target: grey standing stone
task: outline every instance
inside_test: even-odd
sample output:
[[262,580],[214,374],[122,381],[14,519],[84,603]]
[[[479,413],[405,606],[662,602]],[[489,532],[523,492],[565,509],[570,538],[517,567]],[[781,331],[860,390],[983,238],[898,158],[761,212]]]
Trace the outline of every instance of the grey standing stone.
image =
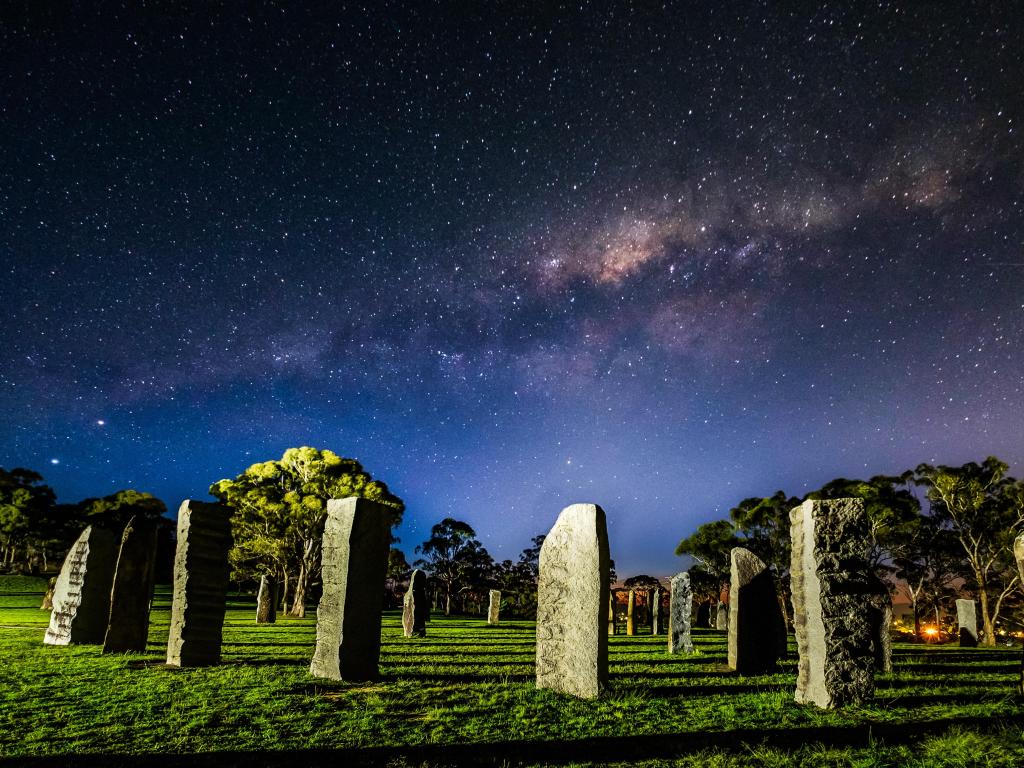
[[497,625],[499,622],[500,610],[501,592],[498,590],[489,590],[488,623],[490,625]]
[[778,637],[784,632],[783,620],[772,575],[763,561],[747,549],[736,547],[731,550],[731,556],[728,622],[728,666],[741,674],[764,674],[775,670],[779,657]]
[[956,599],[956,605],[958,625],[959,643],[960,647],[976,647],[978,643],[978,633],[977,628],[976,605],[975,601],[970,599]]
[[173,593],[167,651],[167,665],[184,667],[203,666],[220,663],[222,635],[230,573],[228,555],[232,546],[231,511],[226,505],[185,500],[178,511]]
[[669,630],[668,647],[669,653],[677,653],[681,651],[691,654],[694,650],[691,635],[691,615],[693,594],[689,574],[682,571],[671,578],[670,586]]
[[729,613],[729,604],[719,600],[716,607],[714,628],[721,631],[728,631]]
[[103,646],[103,653],[145,652],[148,638],[150,606],[153,598],[157,539],[157,521],[134,517],[129,522],[122,535],[110,596],[109,619]]
[[870,588],[869,598],[872,611],[871,619],[873,652],[876,672],[892,672],[892,650],[891,627],[893,619],[892,599],[887,584],[869,570],[868,577]]
[[116,532],[90,525],[80,535],[69,551],[57,579],[52,598],[53,607],[48,628],[44,637],[44,643],[53,645],[80,644],[99,644],[103,642],[109,618],[111,589],[119,545],[119,536]]
[[363,681],[376,679],[379,674],[380,638],[384,585],[386,576],[392,515],[387,506],[362,498],[329,499],[322,549],[322,571],[323,591],[317,613],[316,646],[310,668],[312,676],[338,680]]
[[608,622],[608,636],[614,636],[617,632],[615,612],[615,596],[614,591],[609,590],[609,597]]
[[872,627],[868,556],[869,546],[869,528],[862,499],[848,498],[831,500],[808,500],[790,512],[792,546],[791,579],[796,637],[799,655],[796,701],[829,708],[862,703],[873,695],[875,660]]
[[606,624],[609,589],[609,552],[605,514],[596,504],[574,504],[564,509],[542,545],[539,563],[536,664],[536,686],[584,698],[596,698],[608,684],[608,640]]
[[405,637],[426,637],[426,624],[429,613],[429,605],[426,593],[426,574],[422,571],[417,569],[412,572],[409,585],[403,599],[403,633]]
[[278,596],[278,585],[276,577],[266,574],[261,575],[257,598],[256,624],[271,624],[276,623],[276,616]]
[[658,635],[660,630],[660,625],[661,592],[660,588],[655,588],[650,594],[651,627],[652,631],[652,635]]
[[634,636],[634,630],[635,598],[635,591],[631,589],[628,591],[626,621],[626,632],[627,636]]

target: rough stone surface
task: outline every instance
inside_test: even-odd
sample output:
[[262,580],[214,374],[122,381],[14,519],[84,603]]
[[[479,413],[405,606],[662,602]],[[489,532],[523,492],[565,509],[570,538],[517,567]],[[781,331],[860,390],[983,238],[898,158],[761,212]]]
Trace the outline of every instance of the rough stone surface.
[[391,514],[387,507],[366,498],[329,499],[322,549],[322,571],[323,593],[318,607],[316,645],[310,669],[312,676],[338,680],[363,681],[376,679],[379,673],[381,617],[389,547]]
[[692,653],[694,649],[691,636],[691,617],[693,594],[689,574],[681,571],[670,579],[670,596],[668,646],[669,653],[676,653],[681,652]]
[[650,594],[649,604],[651,616],[651,625],[652,635],[659,635],[660,627],[661,589],[656,587]]
[[607,685],[608,671],[607,608],[609,601],[609,551],[605,514],[599,506],[592,504],[575,504],[564,509],[542,545],[539,564],[536,664],[536,686],[584,698],[596,698]]
[[166,664],[184,667],[212,665],[220,662],[222,634],[230,572],[228,553],[232,546],[231,511],[226,505],[185,500],[179,508],[177,526],[177,541],[174,564],[174,583]]
[[959,642],[960,647],[976,647],[978,643],[976,604],[973,599],[956,599]]
[[501,592],[498,590],[489,590],[489,597],[488,616],[487,620],[489,625],[497,625],[499,622],[500,610]]
[[153,598],[157,539],[157,525],[155,521],[135,517],[130,520],[122,534],[110,596],[109,620],[104,639],[103,653],[145,652],[148,637],[150,606]]
[[873,613],[871,619],[873,653],[876,672],[892,672],[892,646],[891,629],[893,618],[892,598],[887,585],[873,573],[868,571],[868,579],[871,589],[869,597]]
[[110,596],[119,543],[118,534],[109,530],[89,525],[80,535],[69,551],[57,579],[52,598],[52,609],[49,626],[44,637],[44,643],[53,645],[80,644],[99,644],[103,642],[110,614]]
[[715,619],[714,628],[721,631],[728,631],[729,605],[722,601],[718,601],[715,613]]
[[731,559],[728,622],[728,666],[741,674],[765,674],[775,670],[779,657],[778,639],[784,621],[782,616],[772,575],[763,561],[747,549],[736,547],[731,550]]
[[791,579],[796,637],[799,655],[796,701],[829,708],[866,702],[873,695],[875,662],[872,623],[871,589],[867,556],[869,550],[868,523],[862,499],[838,499],[834,500],[809,500],[790,512],[792,545]]
[[426,591],[426,574],[422,571],[417,569],[412,572],[409,585],[403,599],[403,633],[405,637],[426,637],[426,624],[429,614],[429,606]]
[[278,585],[275,577],[265,574],[261,576],[257,599],[256,623],[261,624],[271,624],[276,623],[276,617],[278,597]]

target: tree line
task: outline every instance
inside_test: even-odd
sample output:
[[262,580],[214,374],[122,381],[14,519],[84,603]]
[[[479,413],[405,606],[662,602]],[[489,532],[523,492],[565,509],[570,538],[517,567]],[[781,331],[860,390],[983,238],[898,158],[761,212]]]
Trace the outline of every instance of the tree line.
[[995,645],[997,623],[1013,609],[1019,608],[1024,596],[1012,549],[1014,538],[1024,530],[1024,482],[1009,476],[1007,463],[990,456],[982,462],[953,466],[922,464],[897,476],[879,475],[866,480],[836,479],[800,498],[779,491],[770,496],[744,499],[730,510],[728,519],[703,524],[679,543],[676,554],[692,556],[696,565],[690,570],[696,589],[710,595],[728,587],[730,550],[737,545],[750,549],[768,565],[775,579],[784,613],[789,616],[790,510],[807,499],[862,498],[870,526],[870,564],[880,578],[909,602],[913,616],[915,637],[921,637],[923,619],[930,614],[939,625],[944,607],[959,596],[978,601],[983,644]]

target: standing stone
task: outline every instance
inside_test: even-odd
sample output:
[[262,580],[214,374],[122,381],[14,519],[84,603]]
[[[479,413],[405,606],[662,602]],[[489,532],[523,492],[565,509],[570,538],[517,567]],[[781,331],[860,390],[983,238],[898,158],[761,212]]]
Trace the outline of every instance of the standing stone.
[[808,500],[790,512],[792,546],[791,579],[796,637],[799,655],[796,702],[810,702],[824,708],[863,703],[873,695],[875,658],[873,649],[868,555],[869,547],[869,528],[862,498]]
[[731,550],[731,557],[728,623],[728,666],[741,674],[765,674],[775,670],[779,656],[778,640],[783,622],[772,575],[763,561],[747,549],[736,547]]
[[44,643],[53,645],[80,644],[99,644],[103,642],[109,618],[111,589],[120,539],[115,532],[90,525],[80,535],[70,550],[59,573],[52,598],[53,607],[49,625],[44,637]]
[[892,640],[890,631],[893,619],[892,599],[886,584],[872,572],[868,571],[868,578],[871,589],[869,595],[872,611],[871,620],[873,653],[876,672],[892,672]]
[[426,592],[426,574],[421,570],[417,569],[412,572],[409,585],[403,599],[403,633],[405,637],[426,637],[426,624],[429,613],[429,604]]
[[312,676],[338,680],[363,681],[377,679],[379,672],[381,618],[392,518],[390,510],[381,504],[362,498],[329,499],[322,549],[322,569],[323,591],[317,613],[316,646],[310,669]]
[[966,599],[956,599],[956,605],[959,634],[959,645],[962,647],[976,647],[978,643],[977,621],[976,614],[976,605],[974,600]]
[[490,625],[495,625],[499,624],[501,593],[499,590],[489,590],[488,623]]
[[608,642],[605,624],[609,593],[609,552],[605,514],[596,504],[574,504],[564,509],[542,545],[539,563],[536,663],[536,686],[585,698],[596,698],[606,686],[608,678]]
[[223,625],[230,572],[228,554],[232,546],[231,511],[226,505],[185,500],[178,511],[173,593],[167,651],[167,665],[184,667],[212,665],[220,662]]
[[714,628],[721,631],[728,631],[729,613],[729,604],[719,600],[716,607]]
[[150,606],[153,598],[157,539],[157,522],[134,516],[129,522],[122,535],[110,597],[109,619],[103,646],[103,653],[145,652],[148,638]]
[[702,601],[697,605],[696,618],[696,626],[702,628],[710,628],[711,624],[711,607],[709,602]]
[[634,636],[635,591],[632,588],[628,593],[626,621],[626,632],[627,636]]
[[276,616],[278,596],[277,580],[275,576],[265,574],[261,575],[257,598],[256,624],[271,624],[276,623]]
[[672,577],[670,584],[669,630],[668,649],[669,653],[677,653],[681,650],[687,653],[693,653],[694,649],[691,636],[691,615],[693,594],[689,574],[684,571]]
[[608,636],[614,636],[617,632],[615,612],[615,592],[610,590],[609,595],[608,622]]
[[661,592],[660,588],[655,588],[650,594],[651,625],[652,635],[659,635],[660,610],[661,604]]

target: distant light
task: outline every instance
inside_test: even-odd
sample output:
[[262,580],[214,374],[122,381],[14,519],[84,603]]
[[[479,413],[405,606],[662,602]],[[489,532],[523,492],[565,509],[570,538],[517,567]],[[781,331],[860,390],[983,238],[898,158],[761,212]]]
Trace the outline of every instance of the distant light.
[[60,464],[60,460],[56,458],[51,458],[50,460],[50,464],[52,465],[56,465]]
[[105,420],[102,419],[98,419],[95,423],[99,426],[103,426],[106,424]]
[[924,631],[926,635],[931,636],[938,634],[938,629],[931,627],[927,627]]

